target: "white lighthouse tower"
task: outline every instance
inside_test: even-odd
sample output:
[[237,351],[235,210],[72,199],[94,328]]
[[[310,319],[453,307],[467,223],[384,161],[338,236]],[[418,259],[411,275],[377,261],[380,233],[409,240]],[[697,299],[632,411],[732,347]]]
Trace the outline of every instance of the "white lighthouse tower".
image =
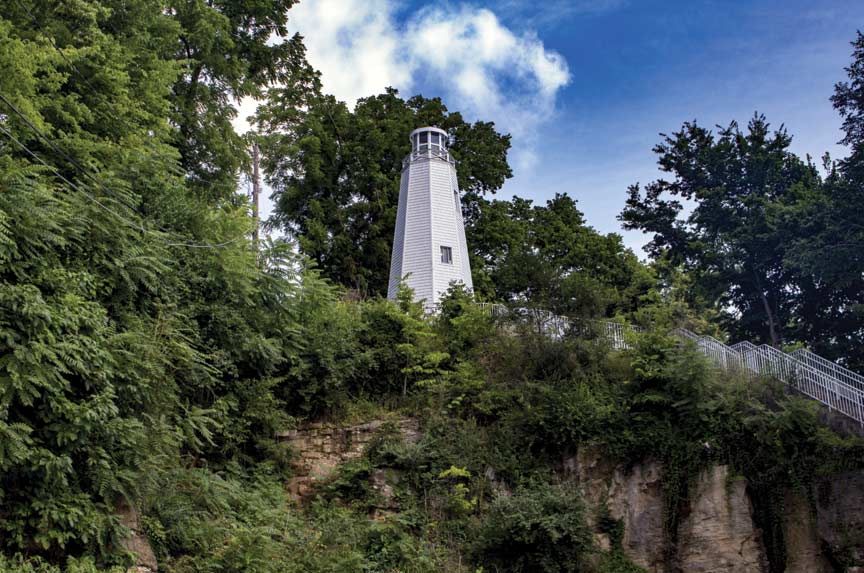
[[447,149],[448,137],[446,131],[433,127],[423,127],[413,131],[410,136],[412,151],[403,161],[396,225],[391,262],[388,292],[388,298],[395,299],[400,281],[404,278],[406,283],[414,292],[415,300],[424,300],[427,308],[434,307],[452,282],[461,282],[469,289],[473,289],[455,163]]

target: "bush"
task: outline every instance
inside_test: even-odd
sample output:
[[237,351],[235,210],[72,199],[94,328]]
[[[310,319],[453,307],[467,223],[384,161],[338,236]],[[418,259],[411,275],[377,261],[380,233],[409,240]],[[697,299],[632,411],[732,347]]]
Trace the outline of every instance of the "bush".
[[124,573],[126,569],[122,567],[101,568],[97,566],[92,558],[84,558],[80,559],[70,558],[66,561],[64,566],[52,565],[37,557],[28,558],[18,555],[8,558],[0,554],[0,572],[5,573]]
[[540,482],[518,489],[509,497],[500,497],[491,506],[478,531],[474,551],[476,561],[485,568],[503,573],[569,573],[582,570],[586,563],[586,559],[592,552],[592,534],[586,522],[585,511],[580,495],[572,486],[552,485]]

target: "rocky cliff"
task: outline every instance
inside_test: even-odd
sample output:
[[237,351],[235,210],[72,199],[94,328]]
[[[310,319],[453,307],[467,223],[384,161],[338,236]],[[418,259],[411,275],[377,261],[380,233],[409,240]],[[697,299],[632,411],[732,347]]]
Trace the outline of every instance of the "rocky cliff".
[[[627,465],[612,463],[597,451],[586,448],[563,463],[563,477],[577,482],[587,503],[597,546],[604,551],[620,550],[634,563],[653,573],[699,572],[704,573],[758,573],[782,570],[769,563],[762,532],[754,518],[754,502],[747,480],[732,474],[727,466],[719,465],[707,468],[692,480],[687,505],[682,509],[673,540],[667,530],[663,489],[663,466],[653,461]],[[812,492],[787,492],[782,529],[785,544],[785,571],[791,573],[864,572],[864,472],[836,475],[818,482]],[[301,498],[318,482],[326,480],[341,463],[359,457],[383,424],[379,421],[342,428],[313,425],[283,435],[295,451],[295,476],[288,488]],[[418,438],[418,426],[412,419],[395,422],[409,441]],[[600,514],[620,525],[615,534],[610,534],[599,521]],[[376,473],[372,486],[377,490],[388,487]]]
[[278,437],[287,442],[293,451],[293,468],[295,476],[288,484],[289,491],[295,498],[304,498],[311,490],[315,484],[325,480],[342,464],[348,461],[358,459],[373,439],[387,426],[392,430],[400,432],[404,440],[412,442],[418,438],[418,423],[412,419],[400,419],[395,421],[375,420],[361,424],[349,426],[336,426],[318,423],[310,424],[300,429],[283,432]]
[[[665,528],[662,482],[663,468],[655,461],[626,466],[609,463],[597,452],[587,449],[565,462],[565,468],[578,482],[588,504],[595,509],[605,507],[611,517],[621,523],[623,530],[619,548],[634,562],[651,572],[754,573],[782,570],[769,564],[762,533],[754,518],[753,501],[746,479],[731,474],[728,467],[720,465],[707,468],[693,479],[688,502],[678,525],[673,545]],[[785,571],[789,573],[864,572],[864,472],[855,472],[828,477],[818,482],[812,492],[787,492],[783,523]],[[611,542],[595,523],[600,547],[609,547]]]

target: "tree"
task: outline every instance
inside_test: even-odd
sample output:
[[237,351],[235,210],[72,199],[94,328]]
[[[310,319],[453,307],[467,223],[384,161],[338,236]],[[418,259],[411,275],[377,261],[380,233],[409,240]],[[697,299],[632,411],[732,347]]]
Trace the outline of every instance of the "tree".
[[530,200],[515,198],[510,201],[480,201],[477,218],[467,230],[467,241],[471,250],[475,289],[484,297],[543,308],[561,313],[582,316],[604,316],[632,310],[642,295],[653,286],[653,278],[647,268],[622,244],[620,236],[614,234],[602,235],[587,225],[574,200],[566,194],[558,194],[543,206],[533,206]]
[[826,155],[823,164],[827,175],[820,190],[802,195],[800,202],[782,212],[784,230],[791,235],[786,261],[789,266],[808,279],[815,296],[802,305],[797,322],[801,338],[826,357],[847,361],[854,368],[864,368],[864,249],[864,230],[859,211],[864,198],[864,36],[859,32],[853,44],[853,62],[846,70],[850,81],[836,84],[832,102],[843,120],[844,137],[840,142],[850,148],[849,156],[836,163]]
[[[306,71],[305,50],[300,35],[287,38],[288,11],[297,0],[266,0],[252,3],[240,0],[181,0],[168,2],[167,12],[172,16],[176,37],[165,48],[171,50],[181,72],[173,86],[171,119],[178,127],[173,142],[181,154],[181,163],[196,191],[210,201],[230,201],[236,190],[238,170],[248,161],[247,146],[230,124],[237,114],[232,102],[247,96],[260,97],[264,88],[277,82],[289,82]],[[124,18],[123,3],[119,3],[114,18]],[[147,2],[153,5],[146,9],[158,12],[162,9],[157,2]]]
[[520,487],[512,496],[503,496],[494,502],[487,518],[478,529],[472,549],[479,562],[493,570],[510,573],[573,573],[585,569],[586,556],[591,552],[591,533],[586,524],[584,504],[578,492],[567,486],[553,486],[541,484]]
[[[232,72],[233,85],[249,89],[264,77],[254,62],[255,43],[270,54],[267,15],[242,11],[242,3],[191,2],[175,8],[151,1],[48,3],[22,0],[0,15],[0,91],[6,100],[0,132],[0,408],[0,496],[0,551],[38,553],[56,562],[80,554],[106,555],[121,531],[112,515],[120,498],[133,499],[157,462],[206,453],[214,465],[262,457],[285,418],[272,389],[298,353],[290,305],[297,281],[282,246],[265,250],[261,269],[247,238],[252,225],[245,207],[225,186],[236,178],[236,161],[214,147],[213,138],[235,138],[224,122],[230,101],[196,89],[184,95],[190,109],[204,112],[190,125],[175,116],[178,81],[184,83],[176,52],[184,28],[242,45],[249,59]],[[200,64],[201,82],[218,82],[221,74],[213,62]],[[200,156],[177,143],[186,128],[194,144],[206,147]],[[285,3],[257,3],[281,12]],[[213,181],[194,170],[212,168]],[[233,17],[230,41],[222,34]],[[210,50],[222,50],[198,38]]]
[[734,123],[716,135],[691,122],[656,147],[661,168],[674,175],[673,181],[659,180],[641,190],[637,184],[630,188],[627,206],[620,217],[626,228],[654,233],[647,250],[656,259],[689,272],[692,285],[690,301],[706,301],[718,311],[727,330],[737,337],[750,337],[773,344],[805,344],[825,357],[847,363],[852,368],[864,368],[864,229],[857,211],[864,198],[864,35],[859,33],[853,43],[853,62],[846,70],[850,81],[838,82],[831,100],[843,120],[844,139],[840,142],[851,149],[848,157],[838,162],[823,156],[823,179],[808,158],[806,163],[788,151],[791,138],[782,128],[770,135],[766,119],[756,115],[743,134]]
[[850,155],[842,164],[843,172],[847,177],[856,181],[860,184],[864,179],[864,34],[858,31],[855,40],[851,43],[853,48],[853,62],[846,70],[849,80],[837,83],[831,101],[843,120],[844,137],[840,143],[850,148]]
[[[694,286],[699,296],[714,302],[725,314],[727,328],[737,335],[779,345],[788,334],[803,284],[785,262],[790,237],[785,233],[778,212],[819,189],[820,180],[814,165],[804,162],[788,151],[791,138],[782,127],[772,133],[764,116],[756,115],[742,132],[735,121],[715,134],[691,121],[655,147],[661,169],[673,176],[672,180],[660,179],[648,185],[643,193],[638,184],[630,187],[626,206],[619,218],[627,229],[638,229],[654,234],[646,249],[655,258],[662,255],[694,275]],[[693,206],[687,214],[682,200]]]
[[416,96],[404,101],[394,89],[360,100],[353,111],[333,97],[321,93],[317,79],[302,84],[271,88],[256,117],[262,143],[263,163],[267,180],[273,188],[276,203],[272,224],[284,229],[297,238],[301,250],[315,262],[325,277],[366,294],[386,293],[403,157],[410,152],[409,134],[415,127],[436,125],[456,136],[450,151],[459,163],[459,182],[467,214],[474,212],[479,198],[486,193],[494,193],[511,174],[506,157],[511,137],[496,132],[492,123],[466,123],[458,112],[449,112],[440,99]]

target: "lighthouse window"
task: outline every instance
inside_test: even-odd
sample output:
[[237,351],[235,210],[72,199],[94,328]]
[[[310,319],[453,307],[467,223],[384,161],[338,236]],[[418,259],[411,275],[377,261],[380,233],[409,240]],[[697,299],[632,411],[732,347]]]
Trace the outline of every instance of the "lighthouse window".
[[439,134],[435,133],[434,133],[432,134],[431,135],[431,143],[436,145],[440,145]]
[[440,246],[441,254],[441,262],[447,264],[452,264],[452,248],[448,246]]
[[423,132],[419,134],[419,138],[420,144],[427,144],[428,142],[428,132]]

